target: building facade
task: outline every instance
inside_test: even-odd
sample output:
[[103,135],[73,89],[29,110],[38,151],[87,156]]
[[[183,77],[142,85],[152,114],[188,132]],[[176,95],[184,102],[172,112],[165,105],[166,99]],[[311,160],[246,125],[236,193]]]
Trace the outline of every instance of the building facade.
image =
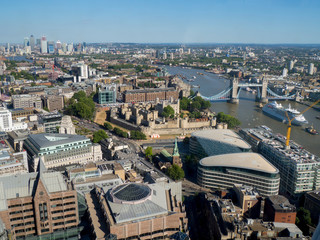
[[216,155],[230,153],[236,153],[247,152],[251,151],[251,146],[245,141],[237,134],[233,131],[228,129],[212,129],[208,130],[204,130],[193,132],[191,135],[189,146],[189,152],[194,155],[200,158]]
[[23,108],[36,108],[41,109],[42,107],[42,102],[40,97],[35,95],[13,95],[12,98],[13,105],[14,109]]
[[224,154],[208,157],[201,159],[198,165],[197,178],[198,184],[203,187],[213,189],[224,189],[233,188],[234,184],[241,184],[253,187],[263,196],[277,195],[279,191],[280,180],[279,171],[263,157],[261,155],[254,153],[235,153],[231,154]]
[[7,109],[3,107],[0,107],[0,131],[5,131],[5,132],[17,130],[23,129],[27,129],[27,124],[23,122],[13,122],[12,120],[12,116],[11,112]]
[[43,103],[43,107],[49,108],[48,109],[49,111],[60,110],[62,110],[64,107],[64,97],[61,95],[47,95],[42,97]]
[[27,150],[29,167],[30,171],[34,171],[40,159],[42,160],[46,168],[53,168],[62,166],[66,165],[77,164],[85,164],[89,162],[94,162],[102,160],[102,155],[101,146],[98,144],[92,144],[89,138],[80,135],[62,134],[47,134],[43,133],[41,134],[37,134],[29,135],[27,139],[24,142],[24,148]]
[[111,84],[113,85],[109,85],[103,86],[103,87],[99,89],[98,96],[98,100],[99,104],[107,104],[114,103],[116,102],[117,94],[117,85],[115,84]]
[[288,198],[297,200],[303,193],[310,191],[315,190],[320,188],[320,158],[311,153],[298,144],[292,141],[290,143],[289,148],[286,148],[285,143],[285,137],[280,134],[273,133],[271,129],[265,126],[261,126],[257,128],[244,129],[243,134],[246,140],[255,146],[254,148],[279,170],[281,178],[280,187],[280,193]]
[[143,102],[156,101],[157,99],[162,100],[171,100],[169,99],[177,100],[179,97],[179,92],[174,88],[150,88],[148,89],[142,89],[128,90],[123,93],[123,99],[125,103],[138,102]]
[[[105,192],[102,188],[96,188],[94,193],[86,194],[86,198],[88,205],[89,218],[91,222],[93,239],[104,239],[108,236],[114,236],[117,240],[132,239],[165,239],[178,232],[183,232],[188,233],[186,213],[184,207],[180,201],[176,201],[175,197],[170,190],[165,188],[158,184],[150,184],[126,183],[112,188]],[[99,202],[100,207],[97,209],[92,202]],[[102,211],[102,213],[97,219],[97,211]]]
[[72,186],[67,184],[60,173],[54,172],[36,172],[34,173],[29,173],[4,177],[0,177],[0,217],[9,233],[12,239],[65,239],[70,239],[77,240],[80,230],[78,227],[79,221],[78,213],[77,196],[76,191],[72,189]]
[[277,222],[286,223],[290,223],[295,224],[296,218],[296,209],[294,205],[290,204],[290,203],[287,198],[281,195],[278,195],[274,196],[269,196],[269,197],[265,199],[264,212],[263,220],[266,221]]

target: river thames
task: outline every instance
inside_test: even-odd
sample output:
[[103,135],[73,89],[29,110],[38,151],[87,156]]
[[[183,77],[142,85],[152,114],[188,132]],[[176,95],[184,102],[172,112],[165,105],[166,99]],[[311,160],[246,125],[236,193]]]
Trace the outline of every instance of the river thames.
[[[280,122],[263,114],[257,103],[255,100],[256,95],[250,92],[244,91],[242,90],[240,94],[239,104],[232,104],[225,101],[219,102],[212,102],[211,110],[217,113],[222,112],[229,114],[237,118],[241,121],[240,127],[244,128],[249,127],[253,127],[261,125],[265,125],[271,128],[276,133],[280,133],[286,136],[286,124]],[[194,88],[195,92],[197,89],[204,96],[212,96],[228,88],[230,84],[228,80],[216,74],[208,73],[203,70],[177,67],[172,67],[166,66],[166,68],[171,75],[180,74],[184,76],[188,79],[194,79],[194,81],[189,84],[201,86],[198,88]],[[305,126],[292,126],[291,139],[295,141],[303,146],[312,153],[320,156],[320,135],[311,135],[305,131]],[[320,115],[319,111],[311,109],[304,113],[304,115],[309,122],[308,127],[312,124],[316,130],[320,131],[320,121],[315,117]],[[307,106],[291,101],[280,101],[283,106],[287,107],[290,103],[292,107],[297,109],[302,112]],[[198,72],[204,74],[199,76]]]

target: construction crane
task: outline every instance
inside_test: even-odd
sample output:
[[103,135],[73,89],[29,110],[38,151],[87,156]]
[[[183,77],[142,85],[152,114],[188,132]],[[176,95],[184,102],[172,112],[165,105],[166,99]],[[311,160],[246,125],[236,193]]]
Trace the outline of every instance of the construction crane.
[[[294,116],[291,120],[289,117],[287,111],[286,112],[285,111],[286,115],[286,116],[288,120],[287,130],[286,141],[286,147],[288,150],[289,146],[290,139],[291,133],[291,125],[292,121],[296,118]],[[312,104],[300,113],[299,115],[301,115],[307,111],[318,103],[320,102],[320,99],[317,100],[317,101]]]

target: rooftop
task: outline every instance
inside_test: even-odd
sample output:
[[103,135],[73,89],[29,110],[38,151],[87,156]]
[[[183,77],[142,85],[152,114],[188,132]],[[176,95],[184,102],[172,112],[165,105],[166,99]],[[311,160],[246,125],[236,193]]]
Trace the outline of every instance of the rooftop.
[[273,133],[272,130],[264,126],[260,126],[255,128],[247,128],[242,130],[252,135],[271,147],[280,154],[289,159],[299,164],[304,163],[302,164],[309,163],[320,163],[319,157],[311,153],[295,142],[290,139],[290,149],[286,149],[285,145],[286,137],[278,133],[276,134]]
[[[142,184],[130,183],[128,184],[124,184],[114,188],[109,192],[115,191],[117,195],[117,193],[121,193],[125,198],[127,197],[131,198],[130,195],[133,194],[132,196],[136,196],[141,199],[145,199],[142,201],[138,201],[133,204],[129,204],[124,202],[121,203],[112,201],[110,197],[106,197],[112,215],[116,223],[122,223],[131,221],[135,221],[155,217],[159,215],[166,214],[168,213],[167,206],[167,200],[165,190],[163,187],[158,184],[148,184],[150,185]],[[135,193],[134,189],[138,190],[136,195]],[[142,194],[139,193],[148,193],[148,195]]]
[[201,166],[212,167],[216,166],[219,167],[231,167],[249,169],[262,172],[271,173],[278,173],[278,169],[276,168],[262,156],[260,154],[254,153],[233,153],[229,154],[225,154],[213,156],[208,157],[204,158],[199,162]]
[[273,196],[269,196],[268,198],[272,203],[275,210],[280,211],[295,211],[296,209],[294,205],[290,204],[290,203],[287,198],[281,195],[275,195]]
[[233,131],[228,129],[212,129],[210,130],[203,130],[194,132],[190,135],[193,137],[215,141],[220,142],[226,144],[233,145],[240,148],[247,149],[251,149],[251,146],[245,141],[237,134]]
[[29,138],[31,140],[33,144],[35,144],[38,149],[43,148],[51,147],[53,146],[71,143],[73,142],[84,141],[90,140],[87,137],[79,135],[65,134],[58,134],[42,133],[40,134],[33,134],[28,136],[28,140]]
[[[0,177],[0,211],[7,209],[7,199],[13,199],[19,197],[23,197],[32,196],[35,189],[36,185],[37,178],[39,173],[37,172],[30,173],[20,174],[10,176]],[[67,185],[63,178],[62,174],[55,172],[42,172],[40,177],[46,188],[49,193],[51,193],[63,191],[67,191],[68,189]]]

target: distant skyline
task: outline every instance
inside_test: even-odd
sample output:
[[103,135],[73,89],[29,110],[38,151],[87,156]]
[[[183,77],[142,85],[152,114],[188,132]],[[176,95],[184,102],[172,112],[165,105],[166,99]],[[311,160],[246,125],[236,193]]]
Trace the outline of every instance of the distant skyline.
[[44,35],[50,40],[65,42],[102,42],[159,43],[230,43],[283,44],[320,44],[320,13],[320,1],[316,0],[202,0],[195,1],[169,0],[156,1],[152,0],[112,0],[70,1],[17,0],[1,2],[0,27],[1,31],[0,38],[0,43],[23,43],[23,39],[33,34],[37,39]]

